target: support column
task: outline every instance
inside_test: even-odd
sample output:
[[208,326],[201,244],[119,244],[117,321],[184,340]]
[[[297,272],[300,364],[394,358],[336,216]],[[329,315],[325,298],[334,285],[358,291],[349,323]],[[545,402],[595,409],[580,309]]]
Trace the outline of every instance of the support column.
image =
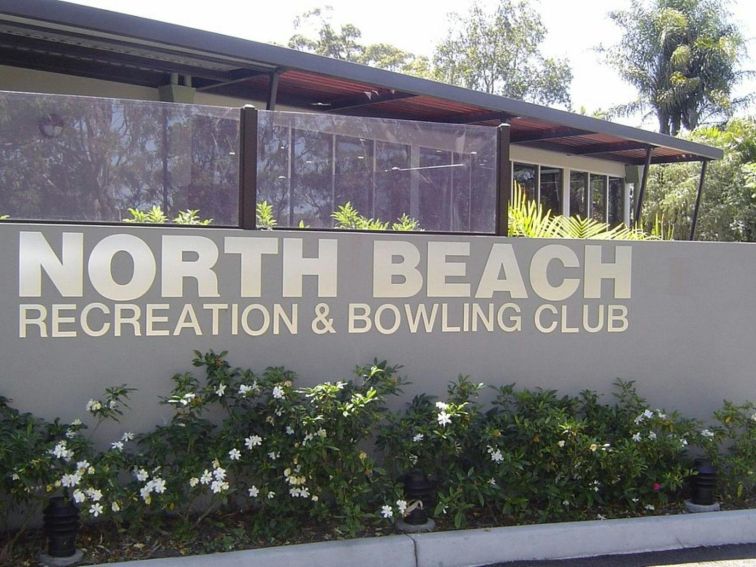
[[495,234],[501,236],[506,236],[508,233],[508,208],[511,197],[512,187],[510,152],[510,125],[506,123],[501,123],[497,129],[497,155],[496,186],[497,188],[495,210],[496,215],[495,228]]
[[277,96],[279,81],[279,77],[281,72],[278,68],[270,74],[270,78],[268,96],[266,107],[266,110],[272,111],[275,110],[277,100]]
[[691,227],[689,237],[691,241],[695,239],[695,233],[699,211],[700,203],[704,185],[704,181],[707,168],[708,160],[702,160],[700,175],[695,204],[693,213]]
[[240,124],[239,173],[239,226],[243,229],[256,230],[257,177],[257,109],[251,105],[246,105],[241,109]]
[[646,154],[640,190],[637,195],[637,200],[635,213],[634,224],[637,228],[639,226],[643,200],[649,172],[653,147],[649,146],[647,149]]

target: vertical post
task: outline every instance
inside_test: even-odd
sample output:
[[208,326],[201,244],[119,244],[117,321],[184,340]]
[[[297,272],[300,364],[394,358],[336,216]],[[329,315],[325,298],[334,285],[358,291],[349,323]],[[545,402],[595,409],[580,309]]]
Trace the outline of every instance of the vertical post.
[[510,125],[506,123],[501,123],[497,129],[497,158],[496,181],[497,186],[496,201],[496,220],[495,225],[496,235],[505,236],[508,234],[508,209],[511,196],[512,185],[510,155]]
[[275,110],[277,100],[277,96],[279,81],[280,70],[276,68],[270,75],[269,89],[267,102],[266,106],[266,110],[272,111]]
[[256,230],[257,173],[257,109],[251,105],[246,105],[241,109],[240,122],[239,175],[239,225],[242,229],[251,230]]
[[640,190],[637,195],[637,199],[634,222],[635,226],[639,225],[644,194],[647,183],[650,166],[653,147],[651,145],[647,148]]
[[701,198],[704,185],[704,180],[707,168],[708,160],[702,160],[701,165],[701,169],[695,204],[693,213],[689,239],[691,241],[695,239],[695,234]]

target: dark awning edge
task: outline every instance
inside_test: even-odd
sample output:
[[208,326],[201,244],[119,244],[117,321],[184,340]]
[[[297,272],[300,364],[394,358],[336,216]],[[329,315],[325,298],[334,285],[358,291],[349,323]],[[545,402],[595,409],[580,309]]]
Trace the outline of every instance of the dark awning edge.
[[[126,43],[140,43],[145,42],[168,49],[244,61],[251,65],[260,65],[299,70],[364,83],[415,95],[422,95],[476,106],[514,116],[529,117],[563,126],[616,137],[651,146],[671,149],[684,154],[672,161],[721,159],[724,153],[721,149],[657,133],[522,101],[475,91],[442,83],[344,61],[332,59],[287,48],[114,12],[53,0],[0,0],[0,21],[19,18],[82,30],[97,34],[109,34]],[[629,159],[627,163],[637,162]]]

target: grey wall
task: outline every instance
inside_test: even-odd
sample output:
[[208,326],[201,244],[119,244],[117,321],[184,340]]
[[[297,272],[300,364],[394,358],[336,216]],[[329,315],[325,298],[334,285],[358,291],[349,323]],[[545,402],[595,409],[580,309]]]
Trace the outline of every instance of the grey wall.
[[[191,369],[192,349],[228,350],[230,363],[258,370],[281,364],[299,373],[303,384],[348,377],[355,365],[377,358],[404,365],[403,373],[413,381],[407,396],[419,391],[442,395],[448,382],[462,372],[487,383],[552,388],[572,394],[588,387],[609,394],[614,378],[633,379],[654,406],[680,410],[691,416],[705,417],[726,398],[739,401],[756,398],[755,296],[756,246],[749,244],[647,242],[553,241],[464,236],[275,232],[205,229],[27,225],[2,223],[0,233],[0,394],[12,398],[16,407],[49,417],[84,418],[86,400],[99,396],[105,386],[126,383],[139,389],[132,396],[132,411],[119,427],[143,431],[167,416],[156,396],[168,393],[171,374]],[[393,334],[347,332],[348,304],[366,303],[374,310],[381,304],[437,307],[439,316],[445,303],[452,327],[463,317],[463,304],[517,304],[522,316],[521,331],[409,332],[404,322]],[[414,247],[418,251],[424,283],[428,283],[428,271],[447,271],[444,294],[462,293],[462,297],[426,297],[426,289],[408,298],[375,298],[374,293],[374,242],[388,242],[388,251]],[[297,303],[299,318],[296,336],[282,326],[281,332],[250,336],[240,326],[235,336],[223,310],[217,336],[212,333],[211,312],[201,306],[209,303],[241,306],[280,304],[287,312]],[[496,291],[491,299],[466,297],[465,282],[474,296],[493,244],[510,244],[519,266],[526,297],[511,297],[508,292]],[[172,333],[185,305],[194,305],[202,337],[188,323],[179,336],[136,336],[127,324],[121,336],[114,336],[113,315],[117,304],[135,304],[144,312],[149,304],[170,305],[153,313],[170,321],[155,321],[152,327]],[[545,326],[555,318],[546,304],[567,312],[567,328],[580,327],[582,305],[588,305],[592,325],[600,308],[626,309],[627,329],[617,323],[618,331],[540,332],[533,321],[540,306]],[[252,249],[263,240],[279,252],[262,256],[261,297],[241,297],[241,255],[224,252],[224,238],[241,238],[232,245]],[[152,255],[157,269],[153,284],[145,278],[145,293],[130,299],[133,266],[127,252],[108,255],[108,243],[140,244],[132,237],[102,240],[110,235],[130,235],[143,241],[152,253],[137,257],[138,272],[148,273]],[[336,258],[320,277],[304,276],[301,297],[283,297],[296,294],[297,242],[302,241],[304,258],[324,254],[327,240],[336,242]],[[598,299],[585,282],[596,281],[601,268],[585,258],[597,251],[610,271],[616,255],[629,272],[601,282]],[[48,310],[44,338],[37,324],[20,325],[21,305],[41,305]],[[335,332],[314,334],[311,325],[316,304],[327,303]],[[182,266],[189,271],[193,260],[211,258],[214,246],[220,255],[204,269],[202,286],[193,278],[177,278]],[[577,280],[576,292],[563,301],[544,299],[538,293],[557,293],[564,277]],[[532,259],[548,260],[550,250],[575,257],[580,267],[565,267],[559,259],[531,269]],[[176,251],[177,236],[198,236],[204,252]],[[110,323],[102,337],[87,336],[78,320],[84,307],[94,304],[87,319],[93,333]],[[251,259],[246,267],[247,295],[254,295],[257,269]],[[517,284],[512,266],[491,276]],[[58,305],[58,333],[78,335],[53,337],[53,306]],[[249,324],[254,331],[260,324],[259,311],[254,310]],[[214,293],[210,274],[216,274],[218,297],[197,297]],[[183,297],[172,297],[176,282],[183,283]],[[39,317],[38,308],[27,308],[26,318]],[[62,249],[62,233],[69,233],[66,251]],[[142,316],[139,330],[145,335],[146,320]],[[391,324],[388,310],[384,315],[384,326]],[[291,289],[284,291],[284,270]],[[112,266],[113,282],[105,282]],[[173,243],[173,252],[160,250]]]

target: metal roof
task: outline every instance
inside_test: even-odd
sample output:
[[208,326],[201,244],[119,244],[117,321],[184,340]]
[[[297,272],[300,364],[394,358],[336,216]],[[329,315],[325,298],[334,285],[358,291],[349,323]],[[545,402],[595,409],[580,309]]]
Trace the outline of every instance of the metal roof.
[[278,80],[277,103],[323,112],[428,121],[496,125],[503,121],[510,122],[512,143],[574,155],[582,155],[634,164],[644,164],[647,148],[652,147],[652,163],[720,159],[723,154],[720,149],[661,134],[535,104],[276,46],[113,12],[52,0],[0,0],[0,64],[57,72],[153,87],[167,84],[171,73],[191,75],[196,89],[249,99],[266,100],[272,81]]

